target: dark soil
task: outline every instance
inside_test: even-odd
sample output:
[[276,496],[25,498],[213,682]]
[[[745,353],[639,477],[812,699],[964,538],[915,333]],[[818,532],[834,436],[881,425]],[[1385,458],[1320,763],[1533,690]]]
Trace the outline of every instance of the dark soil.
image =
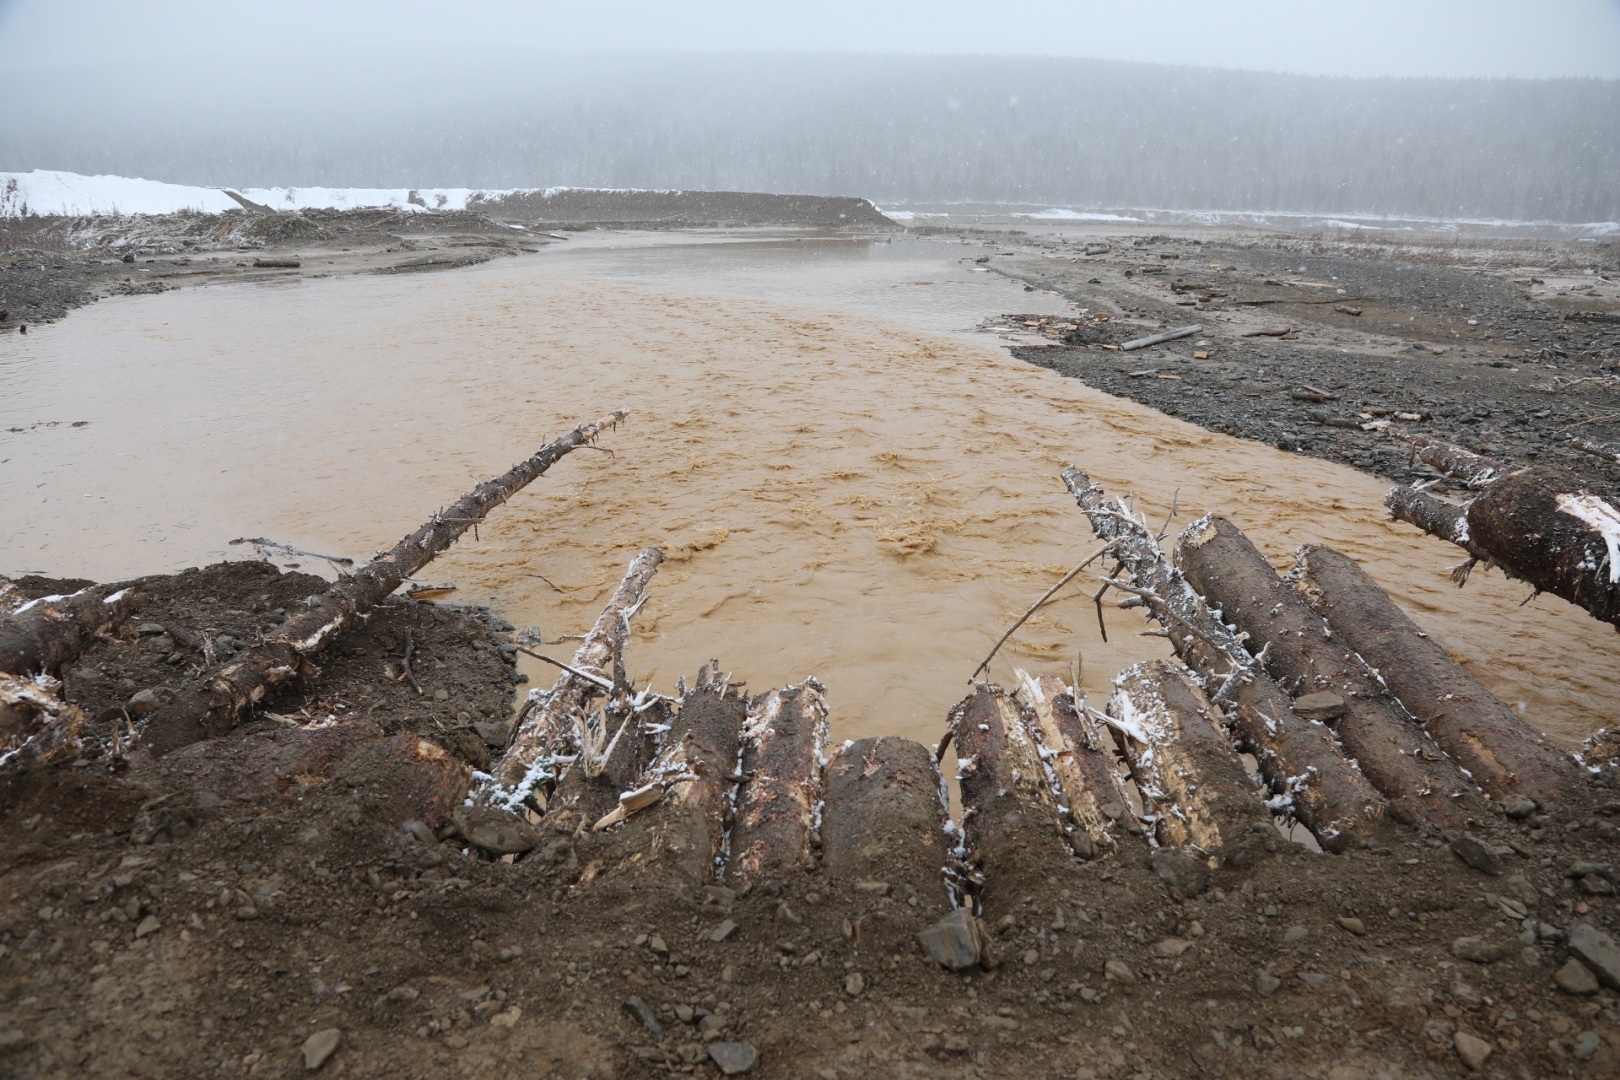
[[[389,732],[420,735],[477,765],[472,724],[506,718],[514,679],[502,653],[510,627],[487,612],[391,601],[340,642],[317,675],[265,704],[251,726],[158,762],[125,752],[132,696],[191,678],[199,657],[182,636],[221,650],[265,632],[322,582],[259,563],[234,563],[141,582],[147,604],[67,672],[67,689],[92,719],[88,748],[77,760],[27,774],[0,791],[0,1073],[20,1077],[303,1076],[305,1039],[324,1029],[342,1033],[325,1074],[380,1077],[716,1075],[706,1043],[745,1042],[760,1052],[751,1075],[766,1077],[1439,1077],[1463,1074],[1458,1033],[1490,1043],[1484,1076],[1614,1076],[1620,1069],[1620,1010],[1612,990],[1579,996],[1556,988],[1552,976],[1569,958],[1561,938],[1578,921],[1616,930],[1612,868],[1570,876],[1577,861],[1613,863],[1619,797],[1610,774],[1593,777],[1592,802],[1513,822],[1493,810],[1469,828],[1505,853],[1494,877],[1462,863],[1434,829],[1396,832],[1388,846],[1323,856],[1276,837],[1253,866],[1215,870],[1201,895],[1185,899],[1150,868],[1145,842],[1089,862],[1066,857],[1031,873],[993,929],[994,968],[949,975],[910,941],[938,902],[836,878],[832,858],[743,890],[677,888],[653,860],[561,835],[509,864],[424,835],[406,792],[410,764],[383,770],[364,754]],[[402,659],[408,630],[422,696],[384,667]],[[658,1033],[624,1007],[631,996],[649,1004]],[[31,595],[65,586],[30,578]],[[718,942],[713,932],[727,919],[738,928]],[[859,924],[896,930],[858,936]],[[1453,942],[1483,937],[1483,952]]]

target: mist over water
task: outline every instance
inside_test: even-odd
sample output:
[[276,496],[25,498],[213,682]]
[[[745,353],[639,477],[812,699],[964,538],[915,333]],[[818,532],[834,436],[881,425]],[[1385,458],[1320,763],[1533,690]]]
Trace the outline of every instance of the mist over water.
[[494,60],[482,71],[469,58],[405,65],[391,78],[351,78],[338,63],[322,78],[279,78],[271,62],[242,96],[198,84],[195,71],[144,71],[126,94],[109,94],[102,75],[0,73],[9,126],[0,146],[0,171],[51,168],[211,185],[668,187],[859,195],[887,204],[921,201],[1043,202],[1061,206],[1298,211],[1584,222],[1620,219],[1620,81],[1321,77],[1067,58],[759,54],[554,56],[520,64]]

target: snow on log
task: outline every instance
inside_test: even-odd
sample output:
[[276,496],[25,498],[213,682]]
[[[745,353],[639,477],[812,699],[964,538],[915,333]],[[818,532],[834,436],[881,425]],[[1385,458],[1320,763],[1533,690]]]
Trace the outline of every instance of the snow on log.
[[1387,493],[1385,501],[1393,520],[1404,521],[1468,551],[1474,559],[1487,560],[1489,555],[1472,542],[1466,518],[1466,507],[1443,500],[1412,487],[1396,486]]
[[548,444],[498,478],[480,484],[450,507],[328,589],[308,610],[291,618],[274,637],[255,644],[215,671],[200,688],[179,695],[175,702],[155,712],[142,737],[149,750],[160,755],[196,740],[228,731],[253,706],[311,665],[311,660],[358,619],[472,527],[571,451],[589,443],[628,414],[620,409],[595,422],[584,423]]
[[136,610],[141,598],[135,588],[116,585],[96,585],[65,596],[49,596],[22,603],[6,618],[0,621],[0,674],[24,676],[40,673],[59,676],[61,667],[77,658],[97,635],[118,624]]
[[1422,461],[1448,476],[1462,480],[1471,488],[1478,489],[1490,484],[1509,471],[1512,467],[1497,460],[1473,453],[1455,445],[1423,435],[1415,435],[1391,430],[1391,436],[1412,445],[1411,457]]
[[64,701],[61,696],[62,683],[57,679],[44,673],[22,676],[0,672],[0,769],[20,772],[48,764],[57,759],[77,753],[84,717],[79,708]]
[[1067,832],[1070,848],[1083,859],[1094,858],[1117,845],[1117,825],[1130,810],[1130,801],[1120,785],[1112,743],[1074,691],[1057,678],[1046,676],[1036,679],[1019,670],[1021,682],[1018,697],[1033,722],[1030,735],[1063,792],[1069,814]]
[[1020,899],[1048,877],[1052,864],[1070,857],[1056,802],[1041,763],[1025,731],[1035,723],[1021,715],[1021,707],[998,686],[982,684],[952,709],[947,720],[956,748],[963,814],[962,821],[967,866],[982,889],[979,900],[984,913],[991,921],[1017,908]]
[[1381,680],[1452,758],[1493,797],[1524,795],[1551,810],[1580,805],[1584,782],[1573,759],[1555,747],[1467,673],[1440,644],[1424,633],[1350,557],[1325,546],[1305,545],[1295,552],[1295,588],[1336,634],[1378,674]]
[[571,738],[587,774],[600,774],[610,737],[606,713],[591,728],[584,710],[592,698],[603,693],[602,682],[613,683],[604,675],[600,682],[587,677],[611,668],[616,656],[621,656],[629,631],[629,620],[666,555],[660,548],[647,547],[631,562],[619,586],[574,654],[569,670],[564,670],[549,691],[532,691],[528,700],[534,707],[518,726],[503,757],[491,767],[492,782],[479,799],[514,810],[537,789],[547,796],[559,777],[556,759],[564,743]]
[[1228,859],[1240,866],[1265,853],[1264,838],[1274,832],[1265,802],[1232,749],[1218,712],[1180,663],[1158,660],[1131,667],[1118,676],[1107,710],[1111,725],[1123,736],[1123,748],[1137,786],[1154,817],[1155,834],[1160,845]]
[[746,778],[739,792],[727,867],[728,877],[742,882],[762,874],[779,874],[814,862],[810,839],[822,793],[821,761],[825,751],[828,727],[825,688],[814,677],[800,684],[769,692],[753,703],[743,730],[742,775]]
[[1177,541],[1176,558],[1189,583],[1247,638],[1246,647],[1257,654],[1268,673],[1298,701],[1306,695],[1329,694],[1343,702],[1337,718],[1327,717],[1345,752],[1358,763],[1364,775],[1408,821],[1415,816],[1446,827],[1461,826],[1471,807],[1461,797],[1478,789],[1388,691],[1364,667],[1349,647],[1332,633],[1296,590],[1288,586],[1236,525],[1221,517],[1206,517],[1188,527]]
[[1070,466],[1061,476],[1100,539],[1117,541],[1115,553],[1129,579],[1120,583],[1143,598],[1148,614],[1163,625],[1178,656],[1203,678],[1211,699],[1225,710],[1241,747],[1254,755],[1273,795],[1268,804],[1274,812],[1291,814],[1313,832],[1324,849],[1341,850],[1381,829],[1387,805],[1323,725],[1307,722],[1294,712],[1291,700],[1245,649],[1236,634],[1210,612],[1179,571],[1167,562],[1150,527],[1111,500],[1080,470]]

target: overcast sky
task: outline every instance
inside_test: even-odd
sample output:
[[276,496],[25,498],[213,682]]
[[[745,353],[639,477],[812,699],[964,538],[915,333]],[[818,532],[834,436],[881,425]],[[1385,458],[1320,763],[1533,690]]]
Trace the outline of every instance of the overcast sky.
[[1063,55],[1330,75],[1620,77],[1620,0],[1364,0],[1354,3],[1182,0],[1090,2],[1086,0],[838,0],[790,5],[759,0],[571,0],[567,3],[508,0],[284,0],[253,4],[216,0],[0,0],[0,74],[79,69],[117,93],[138,93],[143,74],[217,76],[221,92],[256,96],[286,77],[343,82],[399,72],[402,61],[435,60],[446,74],[481,70],[489,78],[488,63],[566,52],[764,50]]

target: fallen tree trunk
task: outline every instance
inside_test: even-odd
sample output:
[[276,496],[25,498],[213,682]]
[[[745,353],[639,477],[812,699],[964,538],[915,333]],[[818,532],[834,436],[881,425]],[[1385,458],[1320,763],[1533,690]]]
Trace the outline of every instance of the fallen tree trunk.
[[52,676],[40,673],[25,677],[0,672],[0,768],[17,774],[78,752],[84,717],[81,710],[61,698],[62,683]]
[[1125,753],[1138,788],[1155,815],[1154,829],[1160,846],[1191,850],[1242,866],[1265,854],[1267,834],[1275,835],[1267,808],[1229,743],[1215,708],[1182,667],[1167,660],[1132,666],[1118,676],[1108,710],[1111,725],[1122,734]]
[[1130,811],[1130,803],[1116,776],[1114,756],[1104,734],[1070,689],[1054,676],[1035,679],[1019,671],[1022,683],[1017,696],[1035,720],[1032,736],[1066,796],[1069,814],[1068,838],[1071,849],[1081,858],[1091,860],[1117,845],[1116,828]]
[[764,694],[751,708],[742,733],[742,775],[746,778],[739,792],[727,871],[728,877],[740,882],[764,875],[778,875],[813,863],[810,838],[824,787],[820,765],[826,747],[828,724],[823,685],[815,679]]
[[1614,463],[1620,463],[1620,447],[1607,443],[1585,437],[1577,437],[1571,440],[1571,447]]
[[310,661],[365,613],[395,591],[409,577],[495,509],[577,447],[587,444],[628,414],[620,409],[593,423],[583,423],[497,478],[480,484],[454,504],[347,577],[341,578],[309,610],[289,619],[277,635],[247,649],[208,678],[201,688],[188,691],[153,715],[142,738],[152,753],[163,754],[201,738],[226,732],[259,701],[312,665]]
[[609,739],[605,716],[594,734],[586,726],[585,705],[613,682],[599,673],[621,656],[629,630],[629,619],[641,603],[646,587],[666,557],[661,549],[649,546],[633,560],[615,592],[576,651],[571,664],[547,692],[535,691],[529,699],[538,707],[519,724],[503,756],[489,771],[493,782],[479,795],[482,802],[515,810],[538,789],[543,799],[559,774],[554,761],[560,740],[577,732],[578,767],[588,776],[600,775],[605,765]]
[[96,636],[129,616],[137,607],[141,599],[135,588],[98,584],[66,596],[46,597],[23,604],[8,618],[0,621],[0,673],[25,677],[39,672],[57,677],[62,666],[76,659]]
[[1408,820],[1419,818],[1447,827],[1461,827],[1468,812],[1477,809],[1466,797],[1477,789],[1392,696],[1364,667],[1345,643],[1327,631],[1322,618],[1276,572],[1242,532],[1227,519],[1208,516],[1188,527],[1177,541],[1176,560],[1190,584],[1223,613],[1220,618],[1248,636],[1245,644],[1275,680],[1299,701],[1306,695],[1327,694],[1339,703],[1323,702],[1321,719],[1329,720],[1344,750],[1400,816]]
[[1579,805],[1584,781],[1571,755],[1561,752],[1468,674],[1440,645],[1423,632],[1351,558],[1331,548],[1310,544],[1296,551],[1296,591],[1369,666],[1438,743],[1482,787],[1496,798],[1519,794],[1533,799],[1542,807],[1555,810]]
[[1415,488],[1402,486],[1393,488],[1386,495],[1385,504],[1390,510],[1392,519],[1406,522],[1466,550],[1474,559],[1487,560],[1490,556],[1472,542],[1466,519],[1466,507],[1439,499]]
[[1509,471],[1511,467],[1497,460],[1473,453],[1462,448],[1427,436],[1391,431],[1392,436],[1412,446],[1411,457],[1420,460],[1447,475],[1465,481],[1470,488],[1477,489],[1488,485]]
[[1180,572],[1170,566],[1148,526],[1127,514],[1117,502],[1110,502],[1081,470],[1070,467],[1061,475],[1100,539],[1119,541],[1114,551],[1131,580],[1124,585],[1141,595],[1151,616],[1163,624],[1178,655],[1214,689],[1211,699],[1226,711],[1241,747],[1253,754],[1274,794],[1268,804],[1273,811],[1291,813],[1311,830],[1325,850],[1341,850],[1378,831],[1387,805],[1354,763],[1346,759],[1328,731],[1297,716],[1288,697],[1245,650],[1237,636],[1211,614]]
[[1165,332],[1125,342],[1120,347],[1121,351],[1132,351],[1143,348],[1190,336],[1202,332],[1203,328],[1202,324],[1194,324]]

